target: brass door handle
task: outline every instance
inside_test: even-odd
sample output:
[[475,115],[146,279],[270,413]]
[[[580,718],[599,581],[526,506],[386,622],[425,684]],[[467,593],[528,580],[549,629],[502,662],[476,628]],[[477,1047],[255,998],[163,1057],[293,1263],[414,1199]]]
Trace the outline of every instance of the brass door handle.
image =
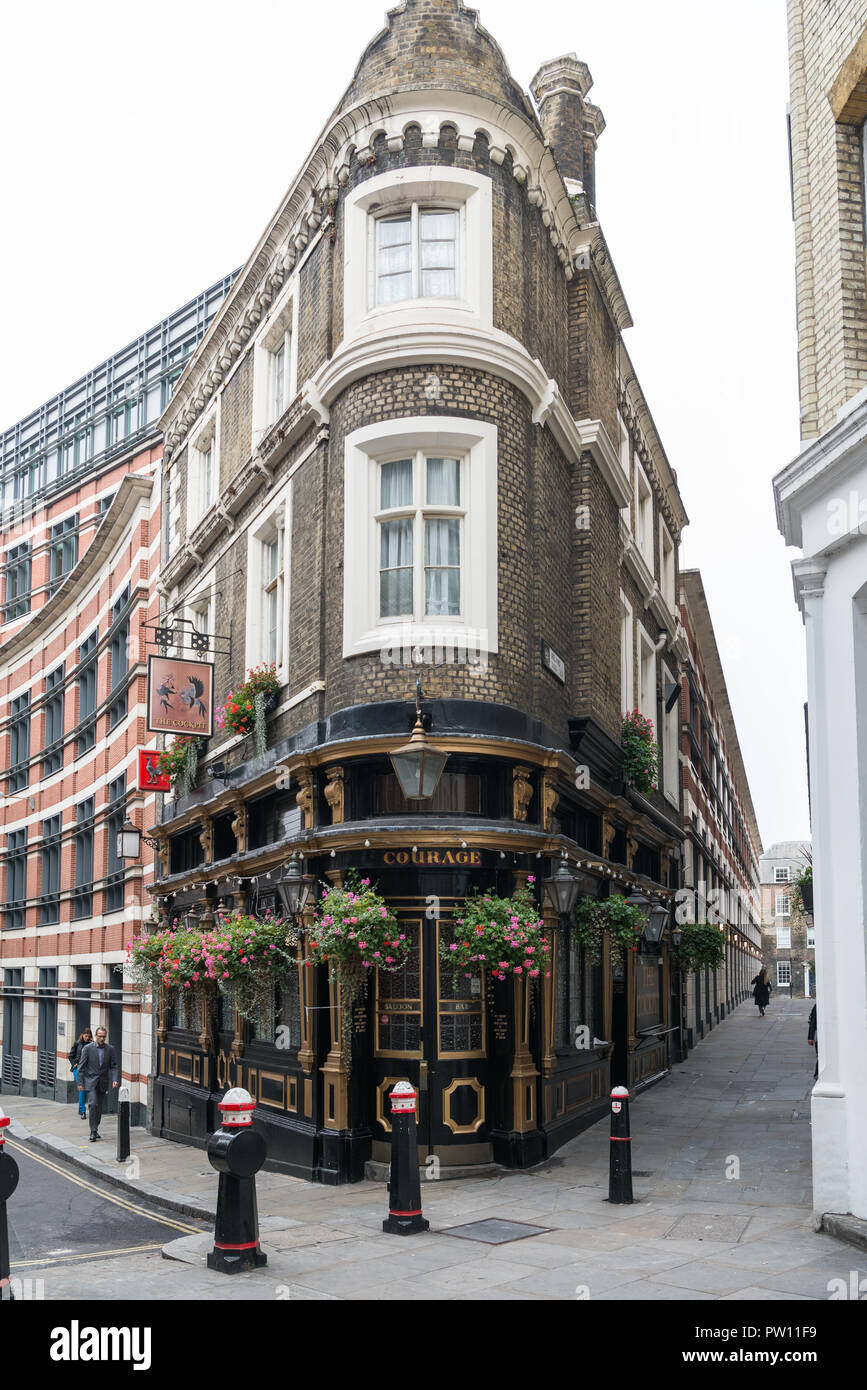
[[428,1091],[428,1063],[422,1059],[419,1064],[419,1091]]

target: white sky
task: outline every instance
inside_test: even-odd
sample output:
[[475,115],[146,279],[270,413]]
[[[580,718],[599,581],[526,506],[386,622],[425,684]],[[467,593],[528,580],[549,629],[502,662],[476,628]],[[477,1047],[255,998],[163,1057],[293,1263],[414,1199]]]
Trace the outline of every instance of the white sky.
[[[793,598],[788,552],[775,526],[771,477],[798,452],[793,240],[785,118],[788,84],[785,0],[732,0],[724,7],[687,0],[536,0],[480,0],[479,13],[525,90],[541,62],[574,50],[595,77],[591,97],[607,117],[597,161],[597,209],[636,325],[625,337],[692,521],[685,534],[681,563],[702,571],[764,845],[808,836],[803,704],[806,694],[803,628]],[[246,258],[350,79],[363,47],[383,24],[383,0],[334,0],[310,6],[279,0],[149,0],[145,5],[103,0],[39,0],[16,6],[0,2],[0,42],[5,60],[0,95],[0,251],[5,274],[0,361],[0,427],[12,423]]]

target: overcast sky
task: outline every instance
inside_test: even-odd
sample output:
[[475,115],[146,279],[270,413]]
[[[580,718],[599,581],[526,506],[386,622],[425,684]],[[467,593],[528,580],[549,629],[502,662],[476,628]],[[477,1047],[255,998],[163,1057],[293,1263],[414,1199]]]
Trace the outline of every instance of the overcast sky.
[[[798,452],[793,240],[785,118],[788,86],[785,0],[732,0],[724,7],[687,0],[567,0],[481,0],[479,13],[525,90],[541,62],[571,51],[588,64],[607,124],[597,152],[597,210],[636,324],[625,337],[689,513],[681,564],[702,570],[763,843],[808,836],[803,704],[806,697],[804,631],[793,598],[788,552],[775,526],[771,477]],[[146,5],[103,0],[36,0],[14,8],[0,3],[0,39],[5,60],[0,96],[0,247],[5,274],[0,359],[0,426],[7,426],[247,258],[353,73],[360,52],[384,22],[382,0],[333,0],[313,6],[279,0],[149,0]]]

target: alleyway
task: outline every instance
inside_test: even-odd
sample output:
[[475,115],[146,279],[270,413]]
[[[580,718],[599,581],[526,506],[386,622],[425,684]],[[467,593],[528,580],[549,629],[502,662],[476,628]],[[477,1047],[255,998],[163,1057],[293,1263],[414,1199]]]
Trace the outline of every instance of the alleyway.
[[[635,1205],[611,1208],[607,1202],[608,1120],[579,1137],[533,1173],[496,1176],[460,1182],[424,1182],[422,1199],[432,1232],[404,1241],[381,1233],[387,1194],[379,1182],[333,1189],[266,1173],[258,1180],[263,1244],[270,1259],[267,1268],[231,1282],[203,1268],[209,1236],[185,1235],[164,1248],[175,1260],[163,1261],[157,1251],[88,1262],[86,1269],[57,1262],[41,1270],[46,1298],[111,1297],[154,1298],[433,1299],[827,1299],[829,1279],[867,1275],[867,1257],[824,1234],[815,1234],[811,1223],[809,1094],[814,1056],[805,1039],[810,1001],[775,998],[765,1020],[746,1003],[700,1044],[687,1062],[633,1103],[632,1116]],[[169,1197],[195,1215],[212,1210],[217,1181],[203,1153],[133,1132],[133,1154],[139,1161],[138,1176],[122,1178],[129,1191]],[[74,1107],[3,1096],[2,1103],[19,1125],[58,1154],[79,1159],[93,1174],[125,1174],[113,1160],[113,1119],[103,1122],[104,1143],[95,1157],[79,1129]],[[449,1228],[494,1217],[545,1228],[544,1233],[495,1245],[442,1233]]]

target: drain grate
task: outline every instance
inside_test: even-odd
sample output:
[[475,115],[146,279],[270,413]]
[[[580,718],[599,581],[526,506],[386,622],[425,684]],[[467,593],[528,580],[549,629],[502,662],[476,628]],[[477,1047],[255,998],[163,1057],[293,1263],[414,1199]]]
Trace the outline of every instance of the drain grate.
[[681,1215],[665,1234],[665,1238],[719,1241],[733,1244],[739,1242],[752,1217],[727,1214],[698,1213]]
[[512,1242],[548,1232],[553,1228],[545,1228],[498,1218],[489,1218],[442,1230],[441,1234],[448,1235],[495,1245]]

